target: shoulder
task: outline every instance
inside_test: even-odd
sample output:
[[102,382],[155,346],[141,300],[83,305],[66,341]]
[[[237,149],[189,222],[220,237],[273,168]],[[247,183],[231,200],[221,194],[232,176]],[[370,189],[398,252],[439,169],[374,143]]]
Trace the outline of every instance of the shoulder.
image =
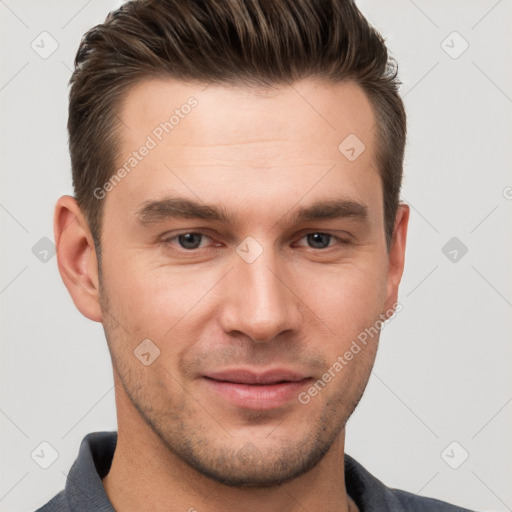
[[71,510],[67,502],[64,490],[57,494],[49,501],[44,505],[36,510],[35,512],[70,512]]
[[34,512],[69,512],[76,511],[115,512],[109,500],[102,483],[102,478],[108,473],[112,460],[117,440],[117,432],[95,432],[87,434],[81,442],[78,455],[69,472],[66,481],[65,488],[57,494],[49,501]]
[[404,511],[411,512],[472,512],[474,511],[432,498],[419,496],[405,491],[396,489],[389,489],[389,490],[403,507]]
[[388,487],[349,455],[345,453],[345,482],[348,493],[358,506],[361,512],[474,512],[467,509],[432,498],[420,496],[406,491]]

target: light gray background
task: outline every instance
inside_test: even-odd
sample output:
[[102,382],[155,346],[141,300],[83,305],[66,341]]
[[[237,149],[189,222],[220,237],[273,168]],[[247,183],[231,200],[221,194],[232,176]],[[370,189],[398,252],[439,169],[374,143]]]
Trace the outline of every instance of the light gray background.
[[[360,406],[348,424],[347,451],[387,485],[438,498],[478,510],[512,511],[512,465],[511,450],[512,404],[510,331],[512,302],[511,273],[512,145],[511,0],[450,1],[444,0],[364,0],[358,5],[385,37],[399,63],[409,123],[403,197],[411,206],[406,266],[399,297],[405,309],[385,327],[374,372]],[[44,253],[44,245],[31,250],[44,236],[53,241],[52,220],[54,203],[59,195],[72,193],[66,129],[68,81],[81,35],[120,3],[111,0],[31,1],[0,0],[2,64],[0,82],[2,149],[0,216],[2,234],[0,296],[2,308],[0,502],[1,511],[32,511],[61,489],[85,433],[117,429],[110,359],[101,326],[83,318],[75,308],[58,274],[55,257]],[[30,456],[43,440],[50,443],[60,455],[48,469],[41,469]],[[441,250],[455,236],[469,249],[454,263]],[[33,40],[48,51],[50,40],[40,41],[45,30],[59,43],[56,51],[45,60],[30,47]],[[464,449],[470,456],[457,470],[448,467],[461,461]],[[452,58],[463,49],[464,39],[470,47],[457,58]],[[455,451],[442,452],[455,440]]]

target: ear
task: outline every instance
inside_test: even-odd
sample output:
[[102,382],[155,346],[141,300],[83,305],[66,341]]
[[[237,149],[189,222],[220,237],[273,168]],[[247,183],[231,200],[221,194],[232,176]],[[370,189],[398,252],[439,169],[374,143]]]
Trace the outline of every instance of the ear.
[[386,294],[385,311],[393,310],[398,298],[398,291],[404,268],[407,232],[410,210],[409,206],[404,203],[400,203],[395,218],[395,222],[391,244],[388,257],[387,289]]
[[99,290],[98,267],[96,254],[93,239],[88,225],[75,199],[70,196],[62,196],[56,204],[54,218],[54,232],[56,247],[58,267],[63,281],[71,296],[75,305],[84,316],[94,321],[102,322],[102,316],[99,301]]

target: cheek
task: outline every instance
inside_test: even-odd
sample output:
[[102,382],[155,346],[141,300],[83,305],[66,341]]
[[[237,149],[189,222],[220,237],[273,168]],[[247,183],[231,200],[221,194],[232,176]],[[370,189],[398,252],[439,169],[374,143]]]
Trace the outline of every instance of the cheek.
[[155,341],[162,349],[172,340],[172,352],[178,352],[190,342],[195,330],[198,326],[194,322],[201,324],[198,314],[202,317],[206,314],[214,294],[209,293],[222,276],[222,271],[204,270],[199,271],[185,266],[154,265],[136,257],[126,257],[122,265],[112,265],[113,258],[105,262],[104,287],[109,297],[109,308],[117,319],[126,329],[125,335],[135,342],[148,338]]
[[305,302],[309,307],[335,335],[340,341],[341,346],[375,322],[381,313],[384,304],[386,287],[386,276],[382,267],[373,262],[372,264],[347,264],[331,270],[315,273],[313,282],[309,280],[303,282],[300,292],[300,296],[305,298]]

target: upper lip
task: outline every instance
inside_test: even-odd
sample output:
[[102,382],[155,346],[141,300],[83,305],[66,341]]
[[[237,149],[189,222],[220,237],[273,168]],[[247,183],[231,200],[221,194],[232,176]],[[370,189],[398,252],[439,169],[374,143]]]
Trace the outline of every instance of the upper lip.
[[216,372],[210,372],[204,375],[204,377],[218,381],[223,381],[235,383],[250,384],[275,384],[281,382],[299,382],[309,377],[305,375],[294,371],[283,369],[274,369],[263,372],[258,372],[253,370],[243,369],[233,369]]

